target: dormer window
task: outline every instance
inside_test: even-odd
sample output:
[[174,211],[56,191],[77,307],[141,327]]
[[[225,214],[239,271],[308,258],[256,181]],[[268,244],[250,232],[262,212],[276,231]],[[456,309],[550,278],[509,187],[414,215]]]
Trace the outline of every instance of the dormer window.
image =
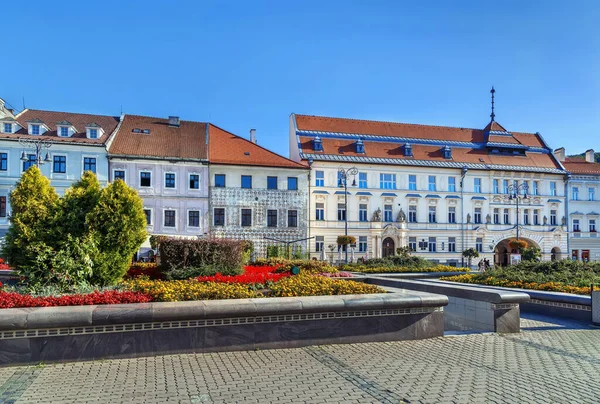
[[364,144],[362,140],[360,139],[358,139],[355,145],[356,147],[356,153],[365,153]]
[[12,133],[12,124],[10,123],[4,123],[3,126],[3,132],[6,133]]
[[100,138],[103,134],[104,132],[102,128],[98,124],[94,123],[89,123],[91,124],[86,125],[86,134],[87,138],[92,139],[96,139]]
[[34,135],[39,135],[40,133],[40,125],[36,124],[32,124],[31,127],[31,134]]
[[64,137],[69,137],[69,128],[67,127],[59,127],[59,136]]
[[321,139],[318,135],[313,141],[313,150],[316,151],[323,151],[323,147],[322,144]]
[[98,137],[98,133],[97,129],[90,129],[89,132],[89,137],[92,139],[97,139]]
[[413,155],[412,146],[408,143],[406,143],[404,147],[404,155],[407,157],[413,157]]
[[446,159],[452,159],[452,152],[450,147],[448,146],[446,146],[442,149],[445,160]]
[[69,121],[64,120],[57,123],[57,135],[60,137],[68,137],[72,136],[72,134],[76,133],[76,130]]
[[47,131],[49,130],[47,126],[39,119],[35,119],[27,122],[28,124],[28,133],[31,135],[42,135]]

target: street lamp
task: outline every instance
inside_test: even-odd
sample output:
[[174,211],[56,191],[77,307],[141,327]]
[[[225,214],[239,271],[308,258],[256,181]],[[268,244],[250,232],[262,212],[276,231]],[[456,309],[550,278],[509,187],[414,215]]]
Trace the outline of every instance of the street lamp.
[[512,183],[508,188],[509,194],[504,196],[504,201],[511,204],[514,200],[516,204],[516,239],[519,240],[519,204],[520,200],[525,201],[529,199],[528,190],[528,183],[524,182],[520,184]]
[[[35,165],[40,166],[47,162],[51,162],[51,158],[49,153],[47,151],[45,158],[42,159],[43,151],[49,149],[52,145],[50,141],[41,139],[23,138],[18,139],[20,145],[25,149],[33,149],[35,152]],[[24,162],[30,161],[29,160],[24,150],[22,152],[20,160]]]
[[[344,208],[345,236],[348,236],[348,219],[347,196],[347,180],[349,176],[353,176],[352,186],[356,187],[356,174],[358,174],[358,170],[355,166],[348,169],[344,169],[343,167],[338,167],[338,187],[344,188]],[[346,245],[345,258],[345,263],[348,264],[348,245]]]
[[[468,171],[468,167],[464,165],[461,169],[461,178],[460,182],[461,194],[461,249],[463,253],[465,249],[464,242],[464,179]],[[464,268],[464,257],[461,252],[461,264]]]

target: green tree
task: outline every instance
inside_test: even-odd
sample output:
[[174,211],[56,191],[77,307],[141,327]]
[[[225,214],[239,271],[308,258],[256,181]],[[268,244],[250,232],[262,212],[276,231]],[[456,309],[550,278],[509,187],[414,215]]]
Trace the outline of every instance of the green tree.
[[87,232],[86,217],[94,210],[98,203],[102,190],[99,182],[95,174],[90,171],[86,171],[82,176],[80,180],[74,183],[65,193],[64,197],[60,199],[59,213],[57,216],[57,222],[55,228],[60,234],[55,235],[61,239],[65,239],[68,233],[75,238],[83,238]]
[[102,285],[111,284],[121,279],[127,271],[133,256],[147,237],[146,226],[146,220],[143,210],[143,202],[135,190],[126,185],[123,181],[118,180],[109,184],[106,188],[102,189],[98,202],[94,208],[86,217],[86,224],[90,230],[93,237],[97,242],[98,256],[95,260],[94,273],[92,279],[94,283]]
[[476,258],[479,257],[479,253],[476,249],[472,248],[467,248],[469,249],[464,250],[462,254],[463,256],[464,257],[468,259],[468,266],[470,267],[472,262],[472,258]]
[[541,249],[537,247],[533,246],[521,249],[521,256],[523,261],[538,261],[541,257]]
[[6,235],[3,249],[3,253],[11,265],[16,267],[35,264],[37,259],[36,255],[28,253],[28,247],[34,245],[45,250],[47,245],[54,245],[52,227],[57,212],[59,197],[47,178],[42,175],[38,167],[34,165],[22,174],[21,179],[17,182],[16,187],[10,194],[10,202],[12,211],[10,221],[10,226]]

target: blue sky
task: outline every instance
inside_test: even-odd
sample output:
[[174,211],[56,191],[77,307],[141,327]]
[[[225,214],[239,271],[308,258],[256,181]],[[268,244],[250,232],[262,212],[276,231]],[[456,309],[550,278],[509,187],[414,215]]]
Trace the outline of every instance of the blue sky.
[[592,148],[600,151],[600,1],[418,1],[167,1],[64,1],[12,1],[2,5],[3,59],[0,68],[1,77],[0,96],[20,110],[24,96],[26,106],[32,108],[118,115],[122,110],[127,113],[156,116],[180,115],[183,119],[212,122],[239,135],[248,136],[249,128],[257,128],[258,143],[287,156],[289,113],[297,113],[452,126],[483,128],[489,120],[491,84],[496,88],[496,120],[512,131],[540,131],[551,147],[566,146],[569,154]]

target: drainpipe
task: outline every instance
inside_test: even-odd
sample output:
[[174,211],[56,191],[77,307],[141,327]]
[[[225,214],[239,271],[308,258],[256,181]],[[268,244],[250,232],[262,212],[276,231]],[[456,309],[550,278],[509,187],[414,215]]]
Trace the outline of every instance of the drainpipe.
[[[311,234],[310,219],[311,215],[310,214],[310,207],[311,183],[313,159],[309,158],[308,160],[309,168],[307,180],[308,180],[308,184],[307,205],[307,225],[308,229],[307,238],[308,236],[307,245],[308,259],[311,260],[311,253],[310,248],[311,250],[310,241]],[[323,244],[323,249],[325,246]]]
[[462,253],[465,249],[464,236],[464,179],[468,171],[468,167],[463,166],[461,170],[461,179],[460,183],[461,191],[461,266],[464,267],[464,257]]
[[564,178],[565,190],[564,194],[565,196],[565,211],[567,238],[567,257],[571,257],[570,241],[569,224],[570,221],[569,216],[569,197],[568,186],[571,175],[569,172],[568,174],[566,174]]

